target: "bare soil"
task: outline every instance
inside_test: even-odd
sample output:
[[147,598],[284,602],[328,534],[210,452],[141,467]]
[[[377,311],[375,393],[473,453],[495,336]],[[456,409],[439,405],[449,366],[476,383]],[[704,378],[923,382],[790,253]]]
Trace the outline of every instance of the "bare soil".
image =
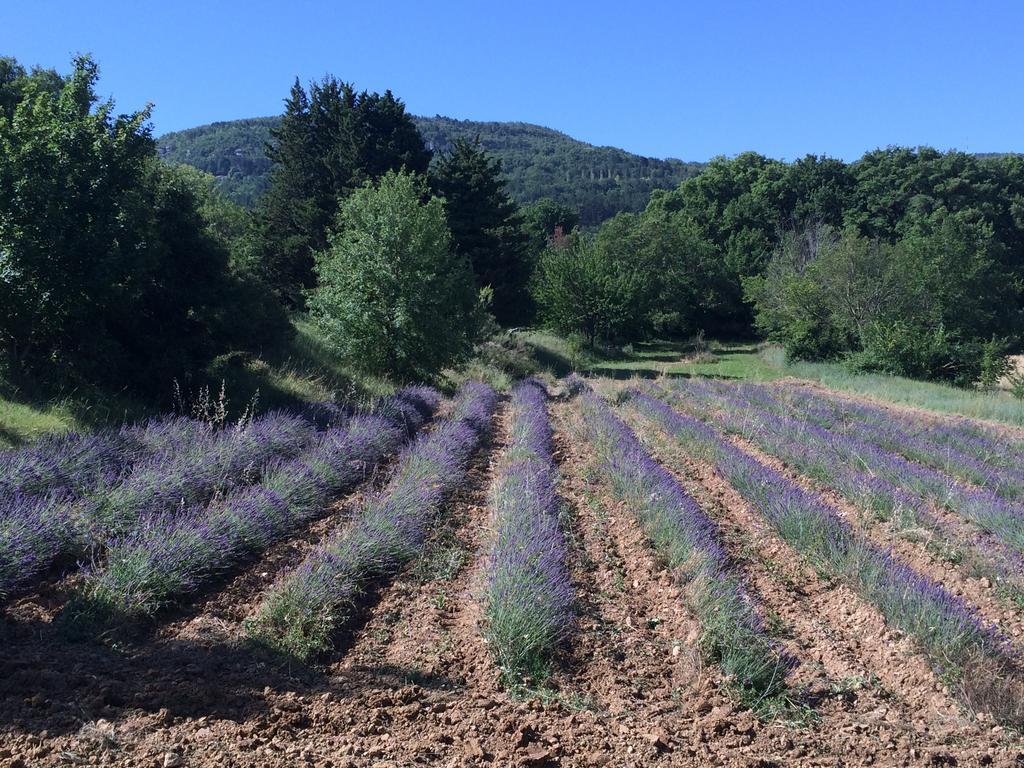
[[887,629],[876,612],[843,587],[823,582],[792,553],[714,472],[657,443],[656,453],[719,522],[728,548],[784,646],[801,662],[793,674],[795,703],[789,721],[760,721],[723,694],[721,675],[699,652],[699,629],[672,576],[656,561],[631,511],[614,501],[575,425],[580,415],[573,403],[552,404],[566,528],[572,544],[571,569],[578,598],[576,635],[555,661],[551,677],[541,685],[529,680],[514,694],[504,689],[481,631],[480,591],[492,532],[487,492],[509,428],[504,410],[496,416],[496,438],[477,457],[464,489],[450,502],[422,561],[374,592],[361,619],[319,667],[289,666],[246,643],[243,624],[273,579],[296,564],[321,537],[346,522],[359,496],[347,498],[322,520],[147,630],[94,642],[67,638],[53,621],[66,597],[70,580],[58,580],[4,610],[0,630],[0,766],[103,765],[140,766],[389,766],[434,765],[699,766],[1024,765],[1024,745],[1018,737],[963,714],[907,640]]

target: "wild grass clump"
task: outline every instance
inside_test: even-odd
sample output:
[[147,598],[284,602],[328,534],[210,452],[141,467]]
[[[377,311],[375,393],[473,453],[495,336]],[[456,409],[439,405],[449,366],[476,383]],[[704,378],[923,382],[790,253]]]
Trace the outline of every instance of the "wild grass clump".
[[527,677],[535,684],[544,678],[552,654],[571,632],[573,591],[567,565],[567,547],[559,520],[559,503],[556,491],[557,470],[552,455],[552,432],[546,406],[547,392],[540,382],[530,378],[514,388],[510,404],[511,441],[498,467],[491,498],[496,534],[487,566],[487,584],[485,594],[486,638],[507,685],[515,687]]
[[[674,437],[691,454],[710,462],[752,506],[760,511],[785,541],[824,575],[845,583],[878,609],[888,622],[914,639],[937,673],[955,689],[962,689],[978,669],[979,659],[1002,671],[1000,678],[990,680],[992,686],[1019,686],[1020,674],[1006,640],[982,622],[976,612],[955,596],[858,534],[829,505],[723,439],[716,430],[695,418],[676,411],[664,402],[634,389],[629,402]],[[1007,724],[1018,725],[1010,710],[990,713]]]
[[431,432],[421,436],[404,452],[388,485],[363,503],[350,525],[313,550],[297,568],[275,584],[247,626],[250,635],[258,642],[282,654],[307,662],[331,648],[333,634],[354,617],[361,592],[374,580],[392,576],[421,552],[432,524],[446,499],[464,480],[473,452],[489,434],[498,394],[490,387],[470,382],[463,387],[449,418]]
[[116,616],[128,620],[153,615],[174,599],[202,587],[252,555],[261,552],[299,526],[323,514],[331,499],[362,481],[385,456],[399,449],[436,409],[440,398],[434,390],[412,387],[380,402],[372,415],[349,416],[342,427],[331,429],[319,436],[312,447],[293,459],[274,459],[262,468],[260,484],[239,488],[205,507],[182,508],[169,514],[156,512],[145,515],[128,533],[109,544],[104,565],[88,572],[73,610],[83,613]]
[[581,398],[584,430],[608,476],[615,495],[632,509],[657,553],[684,588],[688,604],[702,625],[701,644],[707,655],[718,662],[733,694],[756,711],[772,712],[777,701],[786,695],[786,674],[792,663],[767,634],[738,573],[721,545],[720,533],[716,525],[667,470],[653,459],[626,424],[616,417],[602,400],[590,391]]

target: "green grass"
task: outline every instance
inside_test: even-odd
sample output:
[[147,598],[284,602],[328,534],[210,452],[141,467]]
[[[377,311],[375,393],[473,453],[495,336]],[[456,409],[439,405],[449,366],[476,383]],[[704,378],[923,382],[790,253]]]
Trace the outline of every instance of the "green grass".
[[[839,363],[786,363],[780,349],[747,342],[711,342],[698,353],[691,342],[660,342],[639,343],[622,351],[594,351],[544,331],[524,331],[513,335],[536,360],[536,368],[558,378],[573,371],[615,379],[697,376],[763,382],[792,377],[815,381],[829,388],[939,412],[1024,426],[1024,403],[1003,392],[980,392],[885,375],[852,373]],[[390,392],[394,385],[385,379],[365,376],[352,369],[303,317],[294,319],[295,337],[281,349],[268,351],[261,357],[235,352],[217,358],[206,373],[212,390],[224,383],[231,416],[238,415],[259,391],[259,410],[333,398],[363,401]],[[0,449],[22,445],[45,433],[90,429],[139,419],[169,409],[172,382],[168,382],[167,402],[163,408],[126,397],[123,393],[77,391],[47,398],[33,397],[0,382]],[[447,372],[440,386],[452,391],[467,377],[487,381],[501,390],[507,390],[529,362],[513,347],[503,367],[491,359],[474,359],[456,371]],[[185,392],[186,401],[197,394]]]
[[79,428],[79,423],[63,403],[36,405],[26,403],[0,396],[0,448],[15,447],[46,433],[66,431]]
[[[351,369],[319,334],[308,320],[297,318],[293,322],[295,333],[289,343],[260,357],[240,352],[229,353],[214,359],[203,377],[213,399],[217,398],[222,382],[228,406],[229,418],[236,418],[258,396],[258,411],[330,399],[365,401],[394,390],[393,384],[383,379],[361,375]],[[120,392],[82,389],[44,397],[28,395],[30,387],[16,388],[0,380],[0,449],[20,446],[46,433],[96,429],[146,418],[169,410],[173,402],[173,382],[169,381],[160,401],[150,402],[131,398]],[[200,398],[200,384],[191,390],[184,388],[182,397],[188,404]]]
[[17,388],[0,379],[0,449],[18,447],[48,433],[59,433],[76,430],[88,431],[107,424],[129,421],[144,417],[148,412],[146,405],[122,392],[106,392],[79,390],[47,396],[27,394],[27,388]]
[[223,381],[233,413],[246,406],[258,392],[260,409],[295,406],[302,403],[334,399],[364,401],[393,391],[394,385],[385,379],[361,374],[348,365],[306,318],[293,318],[294,337],[280,349],[268,350],[262,358],[238,351],[217,357],[207,369],[207,378],[216,384]]
[[786,375],[816,381],[829,388],[872,397],[881,400],[911,406],[942,413],[955,414],[1020,426],[1024,425],[1024,403],[1003,392],[988,392],[962,389],[939,383],[917,381],[901,377],[851,372],[838,363],[792,363],[784,367]]
[[545,332],[533,331],[520,334],[534,350],[539,362],[557,375],[564,375],[571,371],[617,379],[625,379],[634,377],[655,378],[661,376],[697,376],[768,381],[788,375],[770,360],[761,355],[757,344],[751,343],[711,342],[705,352],[697,352],[690,342],[656,341],[636,344],[611,354],[580,348],[561,338]]
[[942,413],[959,415],[1024,427],[1024,403],[1001,391],[989,392],[961,389],[946,384],[918,381],[900,377],[852,372],[840,363],[787,363],[781,349],[752,343],[711,342],[703,353],[696,353],[692,344],[681,342],[654,342],[637,344],[623,352],[603,355],[596,351],[579,349],[565,340],[544,332],[530,332],[521,334],[534,349],[540,361],[560,376],[571,371],[616,379],[696,376],[764,382],[790,377],[814,381],[832,389],[875,398],[882,401],[911,406]]

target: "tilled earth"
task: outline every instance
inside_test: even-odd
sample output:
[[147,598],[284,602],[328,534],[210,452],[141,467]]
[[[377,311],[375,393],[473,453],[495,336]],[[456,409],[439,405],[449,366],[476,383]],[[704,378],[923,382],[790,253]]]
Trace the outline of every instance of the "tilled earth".
[[[692,766],[1024,765],[1024,742],[1015,734],[964,712],[905,637],[887,629],[879,613],[843,586],[822,582],[710,467],[690,460],[667,441],[650,440],[652,450],[720,524],[726,545],[787,650],[800,663],[792,673],[796,695],[790,712],[773,721],[761,721],[725,696],[718,669],[701,661],[698,627],[670,575],[656,561],[630,511],[613,501],[579,432],[576,406],[559,402],[551,405],[577,596],[577,630],[543,687],[523,680],[525,694],[505,691],[480,630],[480,593],[490,535],[488,496],[493,466],[507,438],[507,416],[499,412],[495,439],[478,457],[463,491],[453,499],[421,562],[366,595],[366,611],[318,668],[290,667],[245,642],[244,623],[275,578],[299,562],[310,547],[348,519],[361,494],[341,500],[325,518],[152,627],[90,640],[71,639],[55,621],[75,577],[61,578],[5,607],[0,632],[0,766],[101,765],[146,766],[369,766],[443,765]],[[994,619],[1001,610],[985,588],[903,542],[896,552],[973,601]],[[1009,615],[1005,627],[1020,629],[1020,616]],[[652,428],[623,412],[634,428]]]

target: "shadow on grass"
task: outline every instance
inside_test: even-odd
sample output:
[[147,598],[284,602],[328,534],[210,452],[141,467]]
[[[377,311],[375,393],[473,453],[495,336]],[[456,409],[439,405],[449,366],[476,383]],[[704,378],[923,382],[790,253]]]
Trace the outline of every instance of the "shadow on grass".
[[547,369],[554,375],[559,378],[567,376],[574,371],[574,367],[569,358],[552,349],[528,340],[524,340],[538,362],[543,368]]
[[665,378],[677,378],[684,379],[697,378],[731,380],[736,380],[742,378],[738,376],[727,374],[678,371],[664,371],[659,369],[642,367],[635,367],[627,368],[602,366],[598,365],[589,367],[585,372],[587,376],[599,376],[604,378],[622,381],[634,378],[652,379]]
[[0,451],[5,445],[14,448],[22,447],[27,441],[24,435],[8,428],[0,423]]

